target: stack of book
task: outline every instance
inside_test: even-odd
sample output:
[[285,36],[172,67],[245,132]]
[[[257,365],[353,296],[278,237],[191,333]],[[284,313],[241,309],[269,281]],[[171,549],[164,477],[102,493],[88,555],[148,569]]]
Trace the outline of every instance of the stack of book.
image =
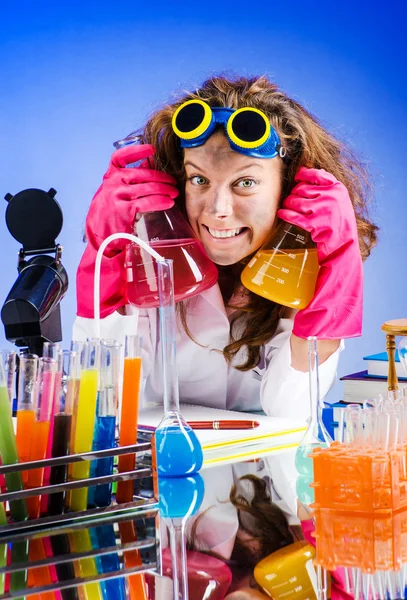
[[[344,385],[344,394],[343,401],[347,403],[359,402],[361,403],[365,400],[377,397],[380,393],[386,393],[387,389],[388,359],[386,351],[381,353],[370,355],[363,358],[366,362],[367,369],[363,371],[347,375],[340,378]],[[399,380],[399,388],[407,386],[407,376],[396,350],[395,359],[396,372]]]

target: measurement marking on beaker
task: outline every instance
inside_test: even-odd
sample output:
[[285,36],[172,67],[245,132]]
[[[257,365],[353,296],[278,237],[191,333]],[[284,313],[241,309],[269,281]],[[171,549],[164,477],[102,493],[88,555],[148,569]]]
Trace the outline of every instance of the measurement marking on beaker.
[[280,249],[275,249],[276,252],[279,252],[285,255],[295,259],[295,255],[294,254],[285,252]]
[[301,243],[301,244],[305,244],[305,236],[299,235],[301,234],[296,234],[290,231],[286,230],[283,231],[287,234],[289,234],[295,237],[297,241]]
[[[146,267],[147,265],[154,264],[155,261],[151,260],[153,261],[148,261],[140,263],[136,263],[135,266],[136,267]],[[130,263],[130,266],[132,266],[132,263]]]

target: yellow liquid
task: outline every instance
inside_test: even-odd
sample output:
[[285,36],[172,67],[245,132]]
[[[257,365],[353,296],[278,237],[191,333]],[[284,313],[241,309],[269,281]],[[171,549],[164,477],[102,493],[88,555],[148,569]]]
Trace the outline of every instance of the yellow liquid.
[[[69,537],[71,548],[74,552],[87,552],[92,550],[92,545],[89,532],[86,530],[79,530],[71,533]],[[91,577],[98,574],[96,563],[94,558],[84,558],[74,563],[76,577]],[[81,594],[83,600],[104,600],[99,582],[85,584],[80,590],[86,592]]]
[[277,251],[273,250],[259,250],[241,274],[241,281],[246,288],[255,293],[279,304],[297,309],[305,308],[311,301],[314,295],[316,281],[319,268],[316,248]]
[[[76,409],[75,427],[73,449],[73,453],[81,453],[91,451],[93,438],[95,419],[98,385],[98,371],[94,369],[87,369],[82,371],[81,375],[78,402]],[[70,508],[74,511],[82,511],[87,509],[87,502],[88,488],[72,489],[70,496]],[[72,464],[72,480],[87,479],[90,473],[90,461]]]
[[315,556],[315,548],[305,541],[294,542],[294,543],[274,552],[259,562],[254,569],[254,577],[256,581],[265,592],[275,600],[316,600],[317,598],[315,587],[316,579],[312,562]]

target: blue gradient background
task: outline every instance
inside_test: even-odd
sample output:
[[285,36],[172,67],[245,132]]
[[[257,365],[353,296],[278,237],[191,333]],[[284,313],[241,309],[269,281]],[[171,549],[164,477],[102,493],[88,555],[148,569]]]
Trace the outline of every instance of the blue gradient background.
[[[298,2],[217,3],[214,11],[213,4],[185,2],[71,2],[56,7],[54,2],[3,2],[0,19],[0,77],[1,103],[0,196],[32,187],[57,189],[65,220],[60,240],[64,247],[63,261],[71,277],[69,292],[62,304],[64,339],[67,346],[75,313],[75,271],[84,247],[81,238],[87,208],[105,170],[112,150],[112,142],[143,124],[150,113],[170,98],[172,93],[197,85],[209,75],[224,70],[248,75],[267,73],[288,93],[301,101],[333,131],[363,155],[375,179],[374,218],[381,228],[379,244],[365,265],[365,305],[363,337],[348,341],[340,362],[339,375],[363,369],[362,355],[385,349],[385,340],[379,326],[387,319],[407,316],[407,282],[405,262],[406,232],[406,89],[405,10],[399,2],[370,2],[312,3]],[[0,298],[2,303],[16,277],[16,256],[20,245],[9,235],[2,216],[0,222],[1,275]],[[329,397],[340,398],[342,389],[339,383]],[[0,346],[7,346],[1,326]]]

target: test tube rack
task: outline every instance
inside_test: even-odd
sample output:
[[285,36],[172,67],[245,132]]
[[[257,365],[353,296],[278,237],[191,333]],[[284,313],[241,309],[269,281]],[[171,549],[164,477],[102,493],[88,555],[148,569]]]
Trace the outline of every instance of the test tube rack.
[[[39,567],[46,567],[55,573],[55,565],[67,563],[75,564],[85,557],[97,559],[103,556],[118,554],[121,568],[117,571],[99,572],[90,576],[76,576],[71,580],[58,581],[54,574],[52,583],[42,587],[27,587],[16,592],[7,591],[0,595],[0,600],[10,600],[16,596],[23,597],[37,596],[37,600],[44,594],[44,598],[48,598],[47,593],[76,588],[95,582],[104,582],[109,580],[147,572],[158,572],[160,568],[159,514],[156,471],[153,467],[155,460],[151,435],[142,433],[137,444],[98,451],[69,455],[64,457],[0,466],[0,476],[11,473],[21,472],[36,468],[43,468],[89,460],[95,460],[129,454],[136,454],[136,465],[134,471],[84,479],[15,492],[0,493],[0,502],[6,503],[34,496],[51,494],[74,489],[129,480],[143,480],[149,483],[148,487],[154,490],[152,497],[134,496],[133,501],[123,504],[112,503],[109,507],[89,509],[81,512],[67,512],[63,514],[18,522],[12,522],[0,527],[0,547],[4,544],[17,544],[24,541],[29,544],[31,540],[46,539],[55,536],[69,535],[76,531],[91,531],[95,528],[105,525],[113,526],[116,531],[122,523],[133,523],[137,530],[137,535],[133,541],[122,543],[117,533],[115,546],[93,548],[84,552],[77,552],[70,550],[68,554],[47,557],[37,561],[30,560],[25,563],[9,564],[0,568],[0,579],[4,574],[7,578],[19,571],[28,573],[28,583],[30,579],[30,572]],[[142,559],[140,565],[128,568],[123,564],[126,553],[138,551]]]
[[314,480],[315,502],[311,505],[315,520],[316,554],[315,563],[329,570],[344,567],[360,568],[364,573],[373,573],[379,570],[387,570],[398,571],[407,561],[407,504],[406,447],[387,452],[371,451],[348,446],[339,442],[335,442],[327,449],[314,449],[311,455],[314,467]]
[[333,442],[330,447],[325,449],[317,448],[311,453],[314,471],[314,483],[310,485],[314,488],[315,508],[335,509],[366,513],[376,513],[384,511],[394,511],[407,508],[407,448],[403,446],[393,451],[383,451],[352,447],[340,442]]

